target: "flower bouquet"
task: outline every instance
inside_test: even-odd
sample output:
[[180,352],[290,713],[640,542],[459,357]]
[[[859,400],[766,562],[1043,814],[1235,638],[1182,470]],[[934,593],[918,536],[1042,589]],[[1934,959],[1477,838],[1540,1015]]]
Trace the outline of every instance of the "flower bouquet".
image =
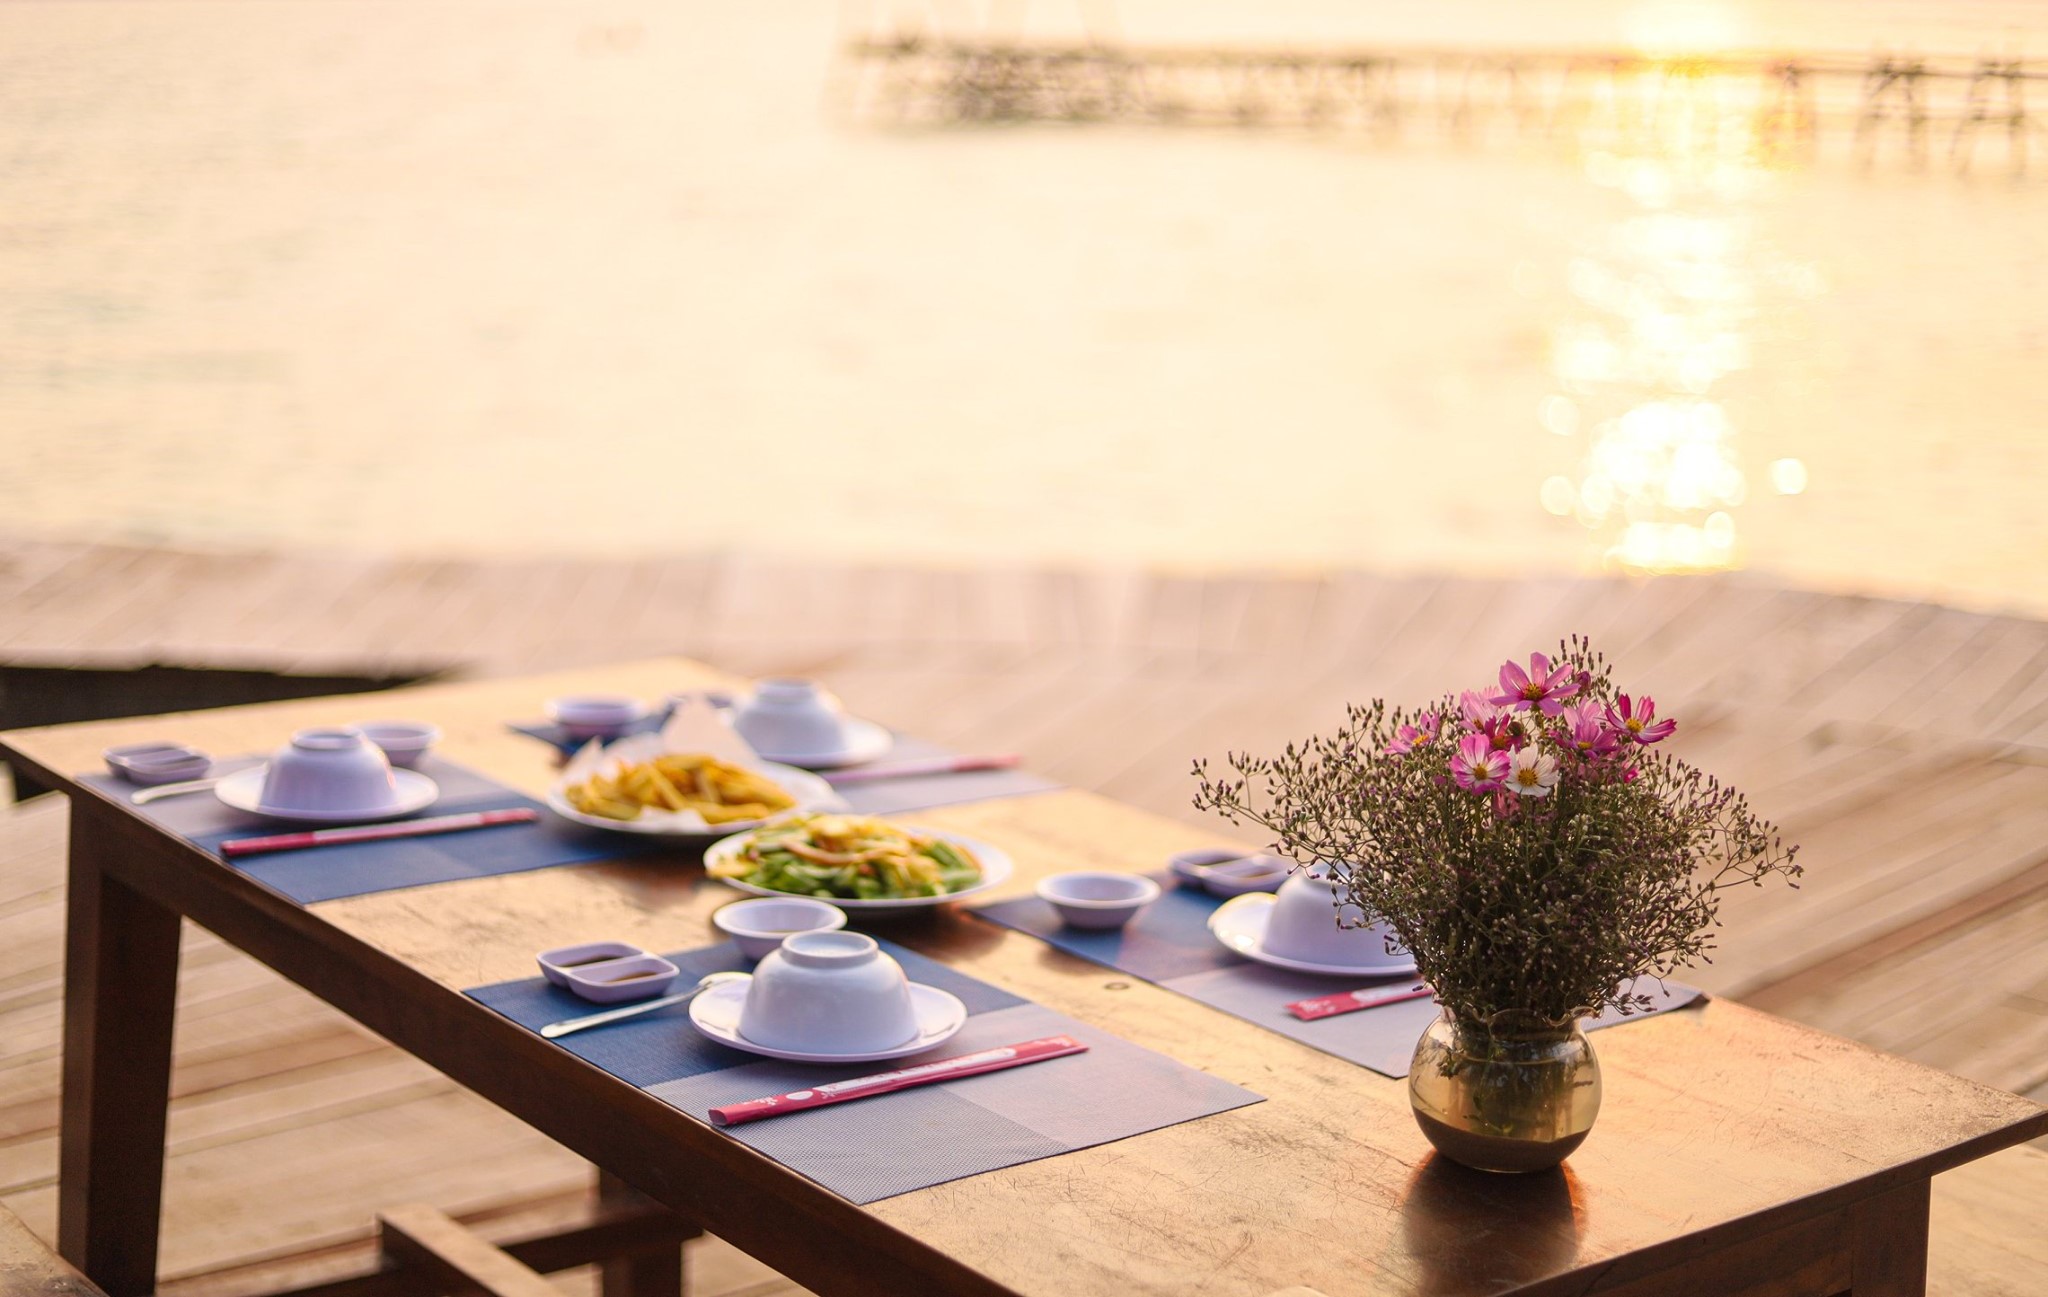
[[1753,814],[1739,794],[1674,756],[1664,744],[1677,727],[1648,697],[1619,692],[1606,661],[1576,636],[1552,659],[1541,653],[1502,665],[1496,687],[1465,692],[1416,709],[1353,705],[1345,726],[1268,758],[1231,754],[1229,776],[1215,778],[1198,762],[1196,806],[1271,832],[1275,853],[1328,868],[1342,896],[1390,926],[1435,991],[1442,1014],[1420,1041],[1410,1079],[1410,1101],[1425,1135],[1452,1159],[1490,1170],[1532,1170],[1558,1163],[1583,1141],[1599,1108],[1599,1068],[1578,1022],[1608,1010],[1629,1014],[1649,1006],[1635,979],[1660,978],[1708,955],[1722,890],[1800,871],[1774,827]]

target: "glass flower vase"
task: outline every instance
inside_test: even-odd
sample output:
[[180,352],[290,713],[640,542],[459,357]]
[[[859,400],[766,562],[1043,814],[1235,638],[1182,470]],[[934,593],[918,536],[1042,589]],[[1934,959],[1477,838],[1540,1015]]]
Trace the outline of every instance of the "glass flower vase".
[[1460,1020],[1447,1008],[1427,1029],[1416,1046],[1409,1078],[1410,1105],[1424,1134],[1442,1155],[1464,1165],[1489,1172],[1522,1173],[1547,1169],[1563,1161],[1585,1140],[1602,1101],[1599,1067],[1591,1046],[1576,1024],[1564,1030],[1510,1022],[1486,1025]]

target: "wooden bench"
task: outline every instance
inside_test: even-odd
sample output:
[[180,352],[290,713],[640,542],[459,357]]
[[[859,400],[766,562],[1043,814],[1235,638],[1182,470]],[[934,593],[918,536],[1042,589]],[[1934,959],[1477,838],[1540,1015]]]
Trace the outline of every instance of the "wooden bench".
[[[375,1270],[277,1294],[272,1297],[562,1297],[544,1275],[593,1264],[601,1267],[601,1297],[683,1297],[681,1244],[702,1233],[616,1179],[602,1176],[590,1213],[570,1227],[497,1245],[430,1205],[410,1204],[388,1209],[377,1215],[380,1264]],[[0,1297],[106,1297],[103,1291],[84,1277],[4,1206],[0,1206]]]
[[682,1245],[702,1232],[614,1177],[600,1174],[590,1211],[581,1221],[541,1234],[496,1244],[431,1205],[413,1203],[382,1210],[377,1214],[379,1265],[375,1270],[268,1295],[272,1297],[561,1297],[544,1275],[589,1265],[600,1266],[600,1297],[683,1297]]

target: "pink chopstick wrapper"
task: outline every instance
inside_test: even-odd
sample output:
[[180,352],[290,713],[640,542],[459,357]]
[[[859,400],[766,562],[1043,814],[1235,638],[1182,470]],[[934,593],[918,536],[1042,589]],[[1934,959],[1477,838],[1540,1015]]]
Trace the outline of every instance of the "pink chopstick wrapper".
[[708,1109],[713,1125],[729,1126],[916,1087],[1043,1061],[1087,1051],[1088,1047],[1069,1036],[1053,1036],[958,1056],[922,1065]]
[[342,844],[423,836],[505,824],[531,822],[539,820],[539,812],[530,808],[512,808],[352,828],[322,830],[227,840],[220,843],[219,850],[224,857]]
[[1424,997],[1434,993],[1426,983],[1415,983],[1387,988],[1353,991],[1311,998],[1288,1004],[1284,1007],[1299,1019],[1307,1021]]

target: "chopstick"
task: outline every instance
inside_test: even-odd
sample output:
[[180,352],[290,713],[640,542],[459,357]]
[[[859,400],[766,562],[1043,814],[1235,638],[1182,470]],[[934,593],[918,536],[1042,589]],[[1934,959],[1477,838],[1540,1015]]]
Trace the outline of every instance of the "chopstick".
[[1285,1008],[1299,1019],[1307,1021],[1419,998],[1433,994],[1433,989],[1426,983],[1418,982],[1410,985],[1399,985],[1389,988],[1371,988],[1316,997],[1287,1004]]
[[960,757],[942,757],[902,762],[891,765],[875,765],[835,771],[823,772],[822,776],[829,784],[839,785],[926,775],[1010,769],[1021,763],[1021,757],[1014,754]]
[[922,1065],[711,1108],[707,1112],[713,1125],[729,1126],[916,1087],[1043,1061],[1087,1051],[1088,1047],[1069,1036],[1054,1036],[953,1057]]
[[431,835],[514,823],[533,822],[540,818],[539,812],[531,808],[513,808],[357,827],[328,829],[277,835],[225,840],[218,847],[224,857],[301,849],[330,845]]

